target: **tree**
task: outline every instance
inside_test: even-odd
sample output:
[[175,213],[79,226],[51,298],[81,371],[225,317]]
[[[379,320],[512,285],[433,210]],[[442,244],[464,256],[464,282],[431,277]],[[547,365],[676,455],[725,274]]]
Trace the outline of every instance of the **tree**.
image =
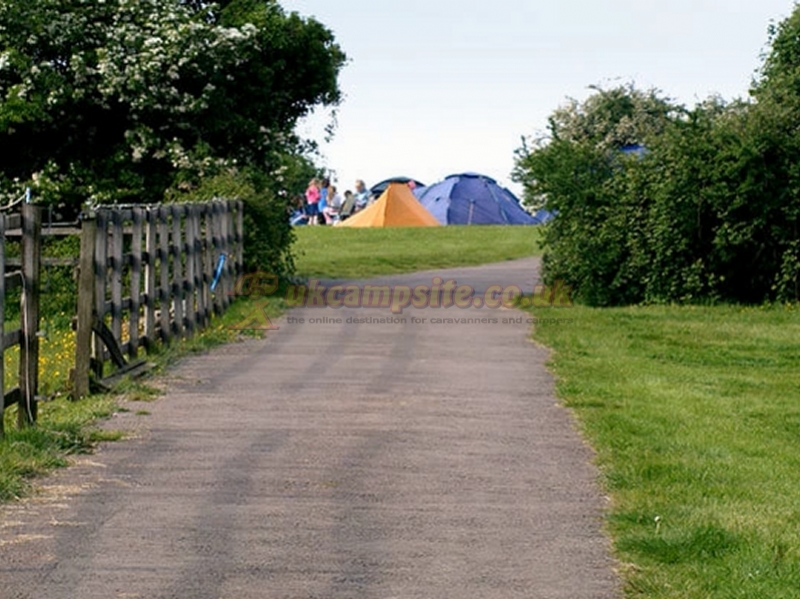
[[17,198],[25,186],[32,186],[39,201],[60,204],[75,213],[84,202],[152,202],[164,199],[193,199],[237,192],[246,201],[246,217],[251,228],[245,244],[248,266],[286,275],[291,269],[291,233],[286,216],[290,180],[310,172],[307,156],[312,147],[294,134],[296,122],[317,105],[336,105],[340,100],[337,77],[346,59],[330,31],[319,22],[286,13],[274,0],[226,0],[214,3],[196,0],[0,0],[0,197]]
[[[574,101],[556,111],[550,119],[549,136],[529,149],[525,144],[517,154],[516,177],[525,185],[528,202],[541,202],[558,214],[546,233],[543,272],[547,283],[563,277],[574,289],[578,298],[595,305],[660,302],[730,301],[752,303],[767,301],[800,301],[800,126],[800,9],[798,5],[789,18],[770,28],[770,46],[747,99],[728,102],[713,97],[687,111],[651,94],[643,94],[630,87],[597,92],[581,104]],[[633,158],[618,151],[627,144],[645,144],[647,154]]]
[[800,301],[800,140],[797,135],[800,125],[800,5],[796,5],[791,15],[779,23],[769,26],[769,50],[756,77],[751,94],[755,101],[750,114],[750,132],[767,161],[758,165],[766,187],[756,200],[764,209],[758,214],[759,236],[765,241],[759,249],[771,265],[768,271],[775,275],[770,282],[771,295],[783,300]]
[[672,121],[680,117],[682,110],[654,90],[640,91],[630,84],[607,90],[593,87],[594,93],[583,102],[572,100],[555,111],[548,121],[548,135],[531,142],[526,141],[516,154],[514,179],[524,185],[526,203],[536,206],[542,205],[558,215],[547,228],[544,241],[543,274],[548,284],[563,278],[575,289],[576,297],[591,304],[604,305],[635,301],[643,294],[640,256],[634,259],[642,232],[642,215],[647,209],[647,198],[642,193],[641,158],[621,151],[627,146],[652,146]]
[[587,143],[602,151],[617,150],[626,146],[644,144],[660,135],[679,109],[667,98],[662,97],[657,90],[640,90],[631,83],[607,89],[597,86],[588,87],[594,92],[583,103],[571,98],[564,105],[555,110],[548,120],[551,139],[578,143]]
[[84,201],[157,201],[169,187],[197,185],[203,178],[231,168],[249,166],[268,173],[279,165],[283,154],[300,152],[301,144],[294,134],[295,123],[317,104],[334,105],[341,99],[336,78],[346,59],[329,30],[316,21],[285,13],[276,2],[265,0],[234,0],[215,4],[174,0],[0,0],[0,190],[16,193],[22,184],[32,183],[44,199],[80,203]]

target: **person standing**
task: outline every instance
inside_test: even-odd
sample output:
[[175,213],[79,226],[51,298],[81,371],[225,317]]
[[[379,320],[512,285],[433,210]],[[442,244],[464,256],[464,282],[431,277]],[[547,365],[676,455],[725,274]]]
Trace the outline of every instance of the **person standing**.
[[328,193],[330,185],[330,181],[327,177],[321,180],[319,185],[320,195],[318,206],[318,215],[319,224],[325,224],[327,221],[324,215],[328,202]]
[[310,181],[305,193],[305,198],[307,206],[306,210],[308,218],[308,225],[317,225],[318,223],[320,192],[319,182],[316,178],[310,179]]

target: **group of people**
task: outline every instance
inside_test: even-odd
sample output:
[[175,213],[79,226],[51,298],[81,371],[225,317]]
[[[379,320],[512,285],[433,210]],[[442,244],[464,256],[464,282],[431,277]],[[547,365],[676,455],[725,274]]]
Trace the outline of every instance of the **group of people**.
[[312,225],[324,224],[331,225],[348,218],[371,204],[375,200],[362,180],[356,180],[355,185],[355,192],[349,190],[345,191],[343,196],[339,194],[337,188],[327,179],[321,179],[313,178],[309,183],[304,195],[302,211],[307,219],[307,224]]

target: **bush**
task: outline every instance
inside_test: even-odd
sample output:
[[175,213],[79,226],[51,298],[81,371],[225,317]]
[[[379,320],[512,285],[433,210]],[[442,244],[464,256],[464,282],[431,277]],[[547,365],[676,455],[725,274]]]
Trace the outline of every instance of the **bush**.
[[183,192],[171,191],[167,196],[167,200],[203,202],[218,198],[243,200],[244,206],[244,267],[247,272],[261,271],[272,273],[283,279],[287,279],[294,274],[294,263],[291,251],[291,246],[294,240],[294,234],[289,222],[289,195],[280,191],[276,192],[269,187],[275,181],[265,174],[250,170],[241,172],[233,168],[216,176],[202,180],[197,188]]
[[[643,93],[630,86],[608,91],[598,90],[581,105],[573,101],[550,118],[549,137],[529,149],[524,145],[517,153],[515,177],[525,185],[527,202],[545,207],[558,214],[546,231],[543,273],[546,284],[562,278],[574,288],[574,296],[585,303],[602,306],[647,302],[689,302],[726,301],[753,303],[768,301],[800,301],[800,140],[795,133],[800,127],[800,13],[798,6],[791,17],[772,30],[772,49],[749,100],[727,103],[714,97],[690,110],[674,106],[654,92]],[[646,150],[634,153],[624,152],[632,143]]]

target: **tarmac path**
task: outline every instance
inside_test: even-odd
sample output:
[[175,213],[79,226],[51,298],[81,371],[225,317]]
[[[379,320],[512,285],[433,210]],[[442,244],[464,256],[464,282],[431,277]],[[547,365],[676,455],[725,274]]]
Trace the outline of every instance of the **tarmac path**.
[[[4,599],[168,599],[497,598],[606,599],[618,596],[619,586],[608,542],[601,530],[603,505],[590,449],[582,442],[569,413],[554,399],[552,378],[544,366],[548,353],[531,342],[525,313],[503,308],[408,308],[399,316],[380,308],[325,308],[296,308],[274,324],[280,327],[265,339],[237,343],[182,360],[164,379],[165,394],[153,403],[129,405],[131,412],[118,414],[107,426],[133,430],[131,439],[102,445],[94,455],[82,457],[71,467],[40,480],[41,494],[0,509],[0,596]],[[488,266],[384,278],[394,284],[431,284],[435,275],[484,290],[491,284],[518,285],[529,292],[538,276],[538,259],[529,259]],[[469,322],[437,322],[444,318],[473,320]]]

